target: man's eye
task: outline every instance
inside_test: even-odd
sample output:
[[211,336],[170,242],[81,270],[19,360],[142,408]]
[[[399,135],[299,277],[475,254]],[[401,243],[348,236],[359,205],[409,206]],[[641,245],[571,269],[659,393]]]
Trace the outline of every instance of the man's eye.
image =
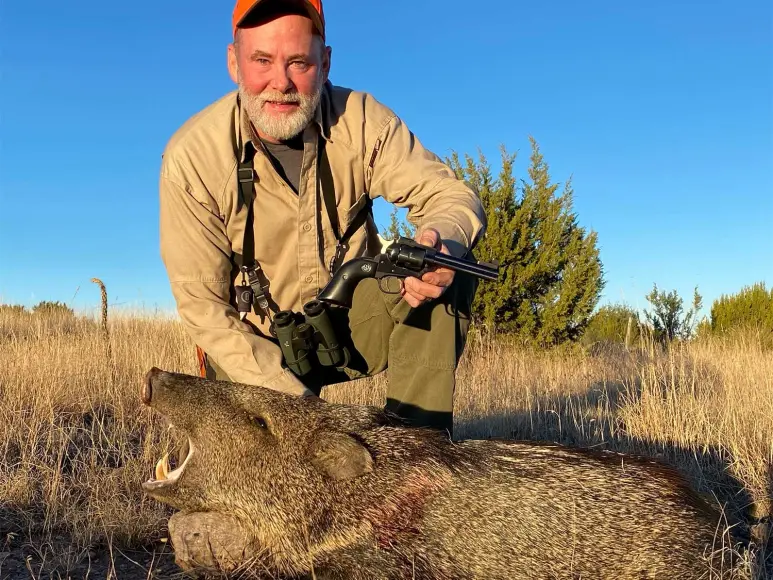
[[304,69],[308,67],[308,63],[304,61],[295,61],[291,63],[295,68]]
[[255,62],[262,65],[266,65],[270,63],[269,62],[268,59],[262,58],[257,58],[259,59],[255,59]]

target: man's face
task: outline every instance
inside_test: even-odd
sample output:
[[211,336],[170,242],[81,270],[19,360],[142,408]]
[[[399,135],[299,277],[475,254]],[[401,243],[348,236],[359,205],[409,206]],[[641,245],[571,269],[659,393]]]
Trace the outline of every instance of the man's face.
[[260,137],[271,142],[289,139],[300,133],[313,118],[322,88],[329,72],[330,52],[321,39],[313,34],[313,24],[309,18],[298,15],[283,15],[264,22],[257,26],[240,30],[237,42],[228,48],[228,68],[232,79],[238,86],[243,105]]

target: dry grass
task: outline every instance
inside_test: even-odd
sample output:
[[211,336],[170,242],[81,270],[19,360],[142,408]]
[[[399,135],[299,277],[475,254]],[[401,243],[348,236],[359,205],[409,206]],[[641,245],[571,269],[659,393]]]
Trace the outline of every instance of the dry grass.
[[[157,420],[138,404],[139,385],[144,372],[152,366],[195,374],[196,362],[190,341],[178,322],[158,316],[122,316],[110,321],[109,347],[97,320],[32,316],[0,310],[0,577],[4,578],[1,557],[21,548],[33,556],[26,565],[30,578],[42,577],[40,560],[51,561],[45,568],[63,577],[101,550],[135,550],[154,545],[164,536],[168,510],[142,495],[139,485],[151,472],[154,461],[171,441]],[[699,490],[726,502],[729,518],[750,522],[769,516],[773,489],[773,352],[763,350],[752,335],[732,339],[704,341],[666,352],[610,350],[589,355],[576,349],[559,352],[528,352],[487,340],[472,339],[460,368],[457,398],[457,437],[508,437],[552,440],[657,455],[678,466]],[[340,402],[381,404],[386,388],[385,376],[356,383],[329,387],[322,396]],[[773,567],[772,547],[757,543],[747,555],[747,579],[764,579],[763,560]],[[108,576],[124,578],[147,577],[117,570],[111,566]]]

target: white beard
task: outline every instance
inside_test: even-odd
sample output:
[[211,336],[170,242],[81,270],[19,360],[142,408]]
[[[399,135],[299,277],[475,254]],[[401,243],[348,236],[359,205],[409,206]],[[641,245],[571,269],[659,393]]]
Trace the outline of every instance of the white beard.
[[[278,140],[288,140],[301,133],[314,117],[316,108],[320,100],[323,87],[321,83],[311,96],[301,94],[296,92],[285,94],[270,90],[266,90],[260,93],[250,93],[239,79],[239,93],[242,104],[249,118],[257,130],[266,135]],[[271,114],[264,110],[264,104],[268,101],[299,104],[298,110],[290,113]]]

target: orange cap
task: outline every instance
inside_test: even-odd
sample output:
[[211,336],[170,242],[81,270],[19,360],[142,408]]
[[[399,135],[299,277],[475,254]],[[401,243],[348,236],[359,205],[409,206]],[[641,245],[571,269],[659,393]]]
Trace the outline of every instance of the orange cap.
[[[325,29],[324,14],[322,4],[322,0],[302,0],[299,2],[286,2],[290,4],[302,5],[306,10],[315,27],[324,40],[325,34]],[[233,34],[235,35],[237,29],[247,16],[263,0],[236,0],[236,2],[232,17]],[[274,1],[275,4],[283,3]]]

